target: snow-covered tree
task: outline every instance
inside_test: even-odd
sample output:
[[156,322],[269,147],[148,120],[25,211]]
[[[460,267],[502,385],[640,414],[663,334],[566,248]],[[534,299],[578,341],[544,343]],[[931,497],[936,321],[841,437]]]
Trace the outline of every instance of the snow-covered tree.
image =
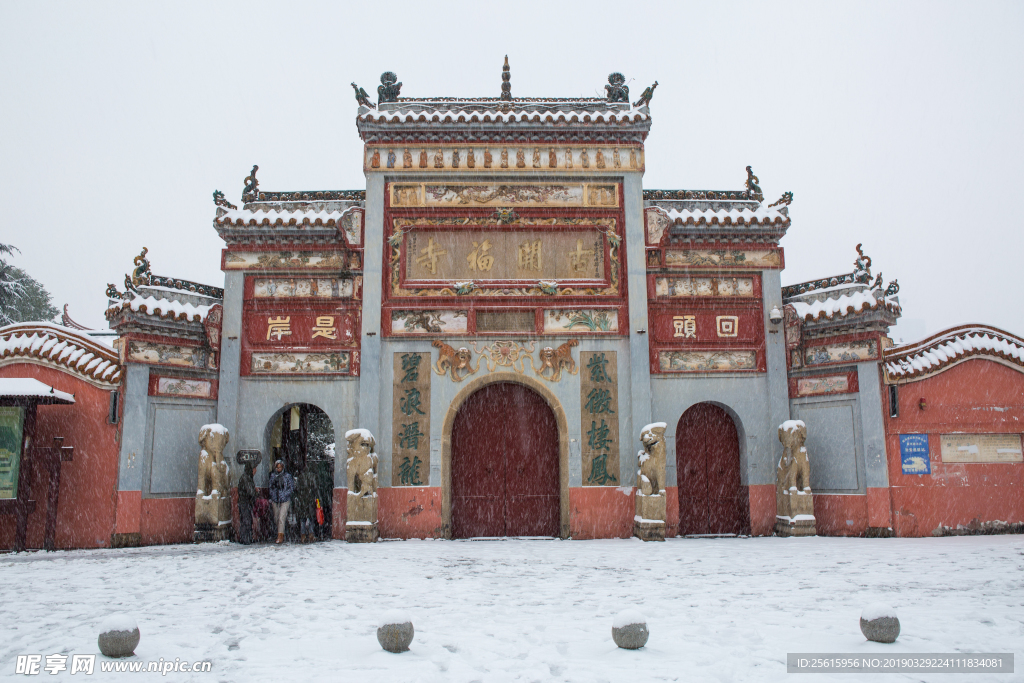
[[15,246],[0,243],[0,325],[6,325],[16,321],[13,316],[17,302],[23,294],[25,289],[24,283],[16,274],[17,269],[6,262],[2,255],[13,255],[15,251],[20,252]]
[[61,313],[52,303],[52,297],[42,284],[17,267],[12,267],[11,272],[13,277],[20,281],[22,285],[22,294],[15,299],[13,304],[7,312],[12,322],[47,321],[52,321]]

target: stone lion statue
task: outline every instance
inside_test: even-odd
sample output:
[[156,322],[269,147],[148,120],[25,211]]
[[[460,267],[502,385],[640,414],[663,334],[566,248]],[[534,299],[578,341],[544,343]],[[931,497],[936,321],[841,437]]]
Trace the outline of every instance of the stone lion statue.
[[808,455],[805,445],[807,433],[806,425],[802,421],[796,420],[784,422],[778,431],[778,437],[784,448],[783,454],[779,462],[777,474],[778,485],[782,490],[794,492],[811,492]]
[[666,447],[664,434],[668,425],[664,423],[655,423],[645,427],[641,434],[642,450],[638,452],[639,467],[638,472],[638,494],[644,496],[660,496],[664,488],[664,472],[666,456]]
[[207,424],[200,428],[198,442],[202,449],[199,460],[195,512],[195,524],[207,524],[215,527],[229,524],[231,520],[231,512],[229,486],[229,464],[224,460],[223,452],[229,440],[228,430],[220,424]]
[[345,434],[348,442],[347,451],[347,474],[348,494],[359,498],[375,496],[378,482],[377,476],[378,458],[374,451],[375,445],[375,440],[368,430],[356,429]]

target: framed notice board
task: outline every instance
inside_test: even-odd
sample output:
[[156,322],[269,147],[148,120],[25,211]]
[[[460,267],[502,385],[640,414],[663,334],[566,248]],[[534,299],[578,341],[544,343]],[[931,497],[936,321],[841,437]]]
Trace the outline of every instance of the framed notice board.
[[900,434],[900,449],[903,474],[912,474],[921,475],[930,474],[930,466],[929,443],[927,434]]
[[25,410],[21,407],[0,407],[0,499],[17,499],[18,487]]

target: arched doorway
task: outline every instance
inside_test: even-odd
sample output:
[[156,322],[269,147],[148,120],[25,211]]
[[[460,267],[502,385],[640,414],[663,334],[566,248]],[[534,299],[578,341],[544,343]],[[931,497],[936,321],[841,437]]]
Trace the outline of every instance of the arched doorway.
[[459,407],[451,430],[451,534],[453,538],[516,536],[558,536],[560,529],[560,498],[559,433],[554,413],[542,397],[527,387],[516,383],[502,382],[487,385],[470,395]]
[[736,425],[726,411],[712,403],[701,403],[693,406],[682,415],[676,428],[676,457],[679,501],[680,535],[695,534],[746,534],[750,532],[748,491],[741,483],[739,440]]
[[[331,539],[336,437],[332,423],[325,411],[313,404],[299,403],[288,405],[276,412],[267,425],[268,452],[269,456],[266,466],[270,470],[277,459],[284,461],[286,470],[293,476],[295,486],[286,534],[289,539],[307,536],[308,530],[318,539]],[[318,524],[317,501],[322,512],[323,524]]]

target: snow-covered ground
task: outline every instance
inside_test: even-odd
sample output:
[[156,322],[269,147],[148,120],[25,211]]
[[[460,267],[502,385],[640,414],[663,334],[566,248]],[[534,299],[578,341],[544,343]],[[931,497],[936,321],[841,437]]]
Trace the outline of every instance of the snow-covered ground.
[[[647,544],[634,540],[574,541],[423,541],[242,547],[230,544],[0,555],[0,679],[117,680],[141,676],[96,671],[95,675],[14,677],[16,654],[95,654],[99,624],[113,611],[135,615],[143,637],[135,655],[141,660],[212,660],[212,673],[141,674],[142,679],[213,681],[630,681],[787,681],[786,652],[926,653],[931,652],[1016,652],[1016,674],[872,674],[870,681],[1024,681],[1024,536],[988,536],[916,539],[679,539]],[[865,642],[857,624],[863,606],[880,601],[891,604],[899,614],[903,632],[893,646]],[[379,615],[398,608],[412,617],[417,632],[410,652],[394,655],[381,650],[375,635]],[[609,635],[614,615],[626,608],[638,608],[647,618],[652,636],[642,651],[618,650]],[[799,681],[863,681],[863,674],[797,675]]]

